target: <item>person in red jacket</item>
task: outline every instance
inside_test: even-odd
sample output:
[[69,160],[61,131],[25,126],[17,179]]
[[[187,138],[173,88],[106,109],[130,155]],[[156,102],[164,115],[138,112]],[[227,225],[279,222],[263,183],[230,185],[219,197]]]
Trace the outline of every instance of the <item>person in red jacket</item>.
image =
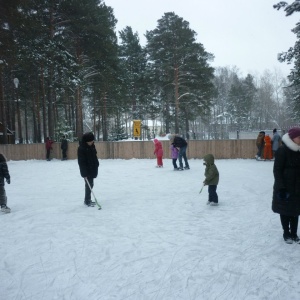
[[45,143],[46,151],[46,160],[48,161],[52,160],[50,158],[50,153],[52,149],[52,144],[54,143],[48,136],[46,139],[46,145]]
[[155,167],[163,167],[163,160],[162,162],[163,154],[163,150],[161,142],[157,139],[154,139],[154,143],[155,147],[154,151],[154,155],[156,155],[157,161],[157,166]]

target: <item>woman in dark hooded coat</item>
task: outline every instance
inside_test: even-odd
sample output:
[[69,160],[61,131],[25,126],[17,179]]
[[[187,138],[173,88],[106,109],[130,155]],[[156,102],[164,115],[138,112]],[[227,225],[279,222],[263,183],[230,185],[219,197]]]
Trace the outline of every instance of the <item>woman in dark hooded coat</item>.
[[85,179],[85,195],[84,204],[88,206],[94,206],[95,202],[91,201],[91,190],[86,181],[87,179],[92,189],[94,185],[94,178],[96,178],[98,174],[99,160],[98,162],[97,153],[94,143],[94,135],[91,131],[83,135],[82,139],[78,148],[78,162],[81,176]]
[[283,230],[283,237],[286,243],[294,243],[292,242],[300,243],[300,240],[297,235],[298,221],[300,213],[300,127],[293,127],[282,138],[283,145],[276,151],[273,171],[275,180],[273,188],[273,193],[272,208],[273,212],[280,214],[281,223]]

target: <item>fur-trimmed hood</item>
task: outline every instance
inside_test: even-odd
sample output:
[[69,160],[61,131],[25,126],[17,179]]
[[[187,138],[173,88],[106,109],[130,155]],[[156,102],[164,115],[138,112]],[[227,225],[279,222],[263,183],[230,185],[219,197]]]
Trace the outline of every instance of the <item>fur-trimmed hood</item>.
[[293,142],[294,141],[290,138],[288,133],[284,134],[282,138],[282,142],[291,150],[296,152],[300,151],[300,146]]

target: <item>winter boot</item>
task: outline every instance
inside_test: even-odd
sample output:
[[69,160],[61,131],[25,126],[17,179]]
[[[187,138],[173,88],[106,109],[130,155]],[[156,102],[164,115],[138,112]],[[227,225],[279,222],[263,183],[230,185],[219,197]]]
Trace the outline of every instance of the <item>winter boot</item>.
[[296,235],[298,234],[292,234],[291,237],[294,242],[298,244],[300,244],[300,240],[298,236]]
[[292,237],[290,233],[284,233],[283,236],[284,241],[288,244],[292,244],[293,242],[293,241]]
[[5,205],[1,205],[1,211],[5,213],[10,213],[11,211],[11,209]]
[[91,201],[87,201],[89,202],[85,201],[84,204],[89,207],[94,207],[95,206],[95,202]]

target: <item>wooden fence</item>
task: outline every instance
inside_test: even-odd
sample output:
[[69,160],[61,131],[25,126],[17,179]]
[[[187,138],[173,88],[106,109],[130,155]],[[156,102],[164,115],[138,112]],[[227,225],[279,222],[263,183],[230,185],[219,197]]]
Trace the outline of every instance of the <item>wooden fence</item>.
[[[188,158],[195,158],[202,159],[204,155],[210,153],[214,155],[216,159],[232,159],[241,158],[245,159],[254,157],[257,151],[255,143],[255,140],[208,140],[202,141],[196,140],[192,140],[188,142],[187,154]],[[154,145],[152,141],[128,141],[124,142],[95,142],[98,158],[103,159],[133,159],[131,158],[142,159],[153,158]],[[0,145],[0,152],[6,156],[7,160],[30,160],[34,159],[41,160],[46,159],[46,155],[45,144],[10,144],[8,145]],[[69,143],[68,152],[68,159],[77,159],[77,154],[78,142]],[[62,157],[60,146],[60,143],[54,143],[51,157],[57,159],[61,159]],[[162,141],[164,152],[164,158],[170,158],[170,141]]]

